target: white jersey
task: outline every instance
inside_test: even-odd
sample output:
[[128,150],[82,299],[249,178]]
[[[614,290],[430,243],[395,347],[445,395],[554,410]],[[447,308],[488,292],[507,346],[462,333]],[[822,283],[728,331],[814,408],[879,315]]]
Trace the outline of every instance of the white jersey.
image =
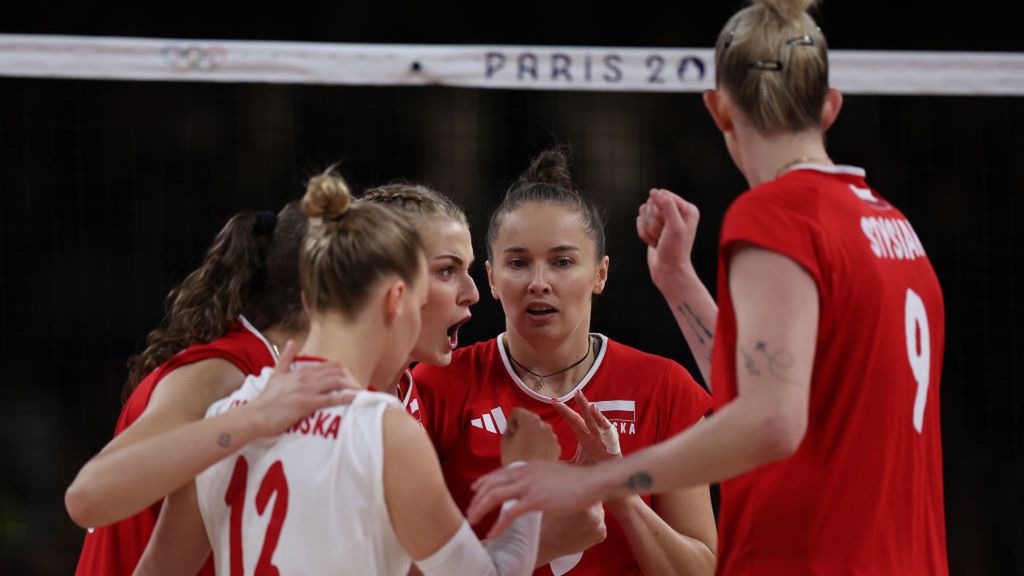
[[[271,573],[294,575],[406,575],[412,560],[396,539],[385,503],[383,479],[382,415],[388,404],[401,408],[401,401],[388,394],[361,391],[351,405],[328,408],[311,414],[281,435],[254,442],[200,474],[196,480],[199,505],[212,548],[217,574],[259,574],[272,565],[279,569]],[[249,376],[239,390],[211,406],[206,417],[222,413],[258,397],[273,371],[266,367],[259,376]]]

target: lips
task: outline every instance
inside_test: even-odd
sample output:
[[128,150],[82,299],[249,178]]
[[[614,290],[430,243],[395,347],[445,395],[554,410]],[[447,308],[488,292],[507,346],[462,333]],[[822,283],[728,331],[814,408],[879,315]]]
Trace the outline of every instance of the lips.
[[556,308],[546,303],[532,303],[527,306],[526,311],[527,314],[534,317],[545,317],[558,311]]

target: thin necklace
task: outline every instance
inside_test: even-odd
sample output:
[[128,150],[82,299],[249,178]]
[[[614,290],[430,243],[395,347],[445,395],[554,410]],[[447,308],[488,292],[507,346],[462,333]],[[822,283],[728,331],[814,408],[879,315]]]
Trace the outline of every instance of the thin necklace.
[[538,383],[534,388],[538,391],[544,387],[545,383],[545,379],[565,372],[579,365],[590,356],[593,346],[593,338],[588,335],[589,342],[587,351],[581,358],[564,368],[545,375],[537,374],[515,359],[510,350],[507,341],[504,343],[506,352],[512,363],[537,379]]
[[801,164],[815,162],[821,162],[828,161],[828,158],[812,157],[800,157],[785,164],[780,167],[775,174],[774,178],[778,178],[793,167]]

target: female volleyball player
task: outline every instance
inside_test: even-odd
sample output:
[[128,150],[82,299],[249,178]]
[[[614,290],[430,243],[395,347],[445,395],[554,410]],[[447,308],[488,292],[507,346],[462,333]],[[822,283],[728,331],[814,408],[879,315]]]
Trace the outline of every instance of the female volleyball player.
[[[492,294],[500,301],[506,316],[506,332],[489,341],[457,350],[449,367],[417,366],[413,372],[424,404],[423,422],[440,456],[446,480],[460,508],[469,505],[471,483],[499,464],[499,438],[510,410],[520,407],[533,411],[556,429],[566,460],[576,456],[578,425],[561,417],[566,408],[579,408],[587,419],[595,415],[577,405],[577,393],[582,391],[616,428],[624,455],[669,437],[699,421],[710,407],[710,398],[682,367],[671,361],[634,350],[590,331],[591,299],[604,290],[608,269],[602,222],[596,208],[575,190],[561,149],[541,153],[526,174],[514,184],[492,216],[487,239],[489,254],[487,269]],[[539,574],[635,574],[710,573],[714,566],[715,529],[707,486],[665,492],[652,500],[631,496],[607,503],[607,539],[583,552],[558,550],[542,555]],[[477,526],[484,534],[494,522],[493,515]]]
[[[290,339],[303,340],[307,323],[299,301],[298,274],[298,249],[306,227],[306,218],[297,203],[289,204],[278,214],[245,212],[233,217],[217,235],[201,266],[168,295],[165,322],[150,334],[147,350],[132,360],[126,391],[130,393],[117,424],[114,439],[83,467],[65,495],[68,512],[79,525],[88,528],[76,574],[81,575],[130,575],[143,551],[157,519],[162,498],[190,480],[206,466],[233,452],[244,440],[278,432],[312,410],[345,399],[325,392],[352,384],[338,365],[328,364],[292,374],[280,373],[264,398],[223,422],[217,432],[202,425],[184,426],[202,418],[208,405],[238,388],[246,375],[258,374],[263,368],[274,364],[280,346]],[[219,434],[231,433],[231,442],[219,441]],[[203,573],[212,574],[212,564]]]
[[[446,491],[440,467],[420,426],[407,415],[394,395],[366,391],[357,395],[351,405],[327,408],[311,414],[277,437],[250,443],[236,456],[217,463],[170,497],[136,574],[188,574],[197,569],[213,545],[219,573],[243,573],[248,567],[257,573],[406,575],[413,559],[424,575],[473,574],[528,574],[534,565],[540,522],[538,513],[521,519],[484,549]],[[392,210],[366,201],[352,204],[345,181],[329,173],[312,179],[302,206],[311,219],[300,260],[303,299],[310,316],[310,331],[298,363],[311,365],[331,359],[349,367],[356,381],[374,390],[388,387],[407,361],[421,327],[420,309],[427,304],[427,262],[414,226]],[[503,444],[505,460],[558,457],[557,441],[549,427],[530,413],[513,413]],[[271,371],[266,369],[261,376],[249,378],[240,390],[210,407],[209,415],[225,414],[259,398]]]
[[[235,374],[228,385],[205,379],[204,362],[194,351],[174,357],[172,363],[156,372],[181,390],[177,395],[155,394],[147,409],[142,390],[128,404],[135,415],[124,417],[119,432],[145,409],[139,424],[113,442],[82,471],[68,492],[68,509],[82,526],[100,526],[143,509],[193,478],[202,469],[254,438],[275,435],[316,407],[318,401],[339,402],[346,398],[321,394],[344,384],[345,373],[332,363],[290,373],[286,370],[295,354],[283,349],[276,374],[263,399],[223,417],[236,421],[248,412],[265,425],[258,429],[250,425],[233,431],[230,446],[220,446],[218,431],[225,425],[215,419],[183,424],[201,418],[206,406],[241,385],[244,374]],[[428,305],[423,310],[424,325],[411,358],[433,364],[446,364],[457,342],[458,328],[470,318],[469,307],[480,298],[468,271],[474,257],[466,217],[451,200],[423,186],[412,184],[391,184],[367,192],[367,201],[388,205],[411,218],[423,238],[429,261]],[[153,510],[88,534],[78,573],[130,574],[143,550],[156,519],[157,505]],[[272,328],[273,341],[282,342],[289,336],[300,343],[305,337],[305,319],[298,305],[298,245],[305,229],[305,217],[292,205],[284,211],[274,237],[279,247],[265,267],[264,289],[286,294],[295,318],[288,323],[298,328],[284,334]],[[396,392],[411,413],[418,418],[419,402],[407,371],[398,381]],[[225,239],[218,239],[207,260],[228,268],[227,254],[241,253],[241,247],[229,248]],[[256,228],[257,235],[221,234],[236,244],[259,241],[272,227],[273,219]],[[223,302],[225,298],[200,297],[188,280],[178,291],[198,295],[181,300],[201,304]],[[245,374],[254,374],[274,361],[268,353],[246,368]],[[219,387],[198,399],[188,391],[208,385]],[[268,349],[264,339],[251,338],[256,351]],[[258,302],[272,301],[269,292],[260,292]],[[211,278],[213,274],[197,272],[191,278]],[[91,511],[81,509],[85,499],[92,501]],[[155,377],[146,392],[164,380]],[[170,319],[186,316],[181,312],[170,312]],[[277,413],[261,415],[256,409]],[[281,403],[281,398],[291,398],[290,404]],[[179,374],[176,370],[185,366],[189,369]],[[235,277],[246,278],[244,270]],[[226,229],[237,230],[234,222]]]
[[[811,0],[761,0],[735,14],[724,26],[716,44],[717,90],[706,92],[704,100],[750,190],[735,200],[725,217],[719,251],[717,331],[711,372],[717,414],[669,441],[622,460],[601,464],[583,473],[568,467],[536,467],[481,479],[469,516],[472,521],[506,498],[521,498],[517,511],[582,507],[613,494],[650,493],[723,480],[718,572],[722,574],[947,574],[939,413],[939,384],[944,342],[944,299],[922,244],[904,216],[868,186],[862,169],[833,165],[825,150],[824,135],[840,111],[841,95],[829,88],[825,37],[806,12]],[[667,240],[681,233],[685,205],[663,191],[655,191],[638,224],[658,269],[685,267],[669,258]],[[670,280],[660,283],[671,303],[678,297]]]

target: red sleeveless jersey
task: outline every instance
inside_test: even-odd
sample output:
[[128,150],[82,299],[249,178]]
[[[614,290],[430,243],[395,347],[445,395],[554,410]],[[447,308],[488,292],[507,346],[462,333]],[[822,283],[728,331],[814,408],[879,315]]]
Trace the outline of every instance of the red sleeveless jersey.
[[722,483],[718,573],[731,575],[848,574],[948,575],[945,540],[939,394],[944,342],[944,310],[941,289],[921,242],[904,215],[869,188],[860,168],[802,166],[741,195],[729,208],[722,229],[719,254],[717,332],[713,356],[712,377],[716,408],[726,404],[737,396],[736,353],[737,324],[729,291],[728,260],[741,242],[780,253],[801,265],[818,286],[820,313],[810,394],[808,427],[802,443],[791,457],[755,469]]
[[[568,460],[574,456],[577,446],[575,434],[552,406],[549,398],[540,395],[524,384],[512,369],[502,344],[503,336],[456,350],[448,368],[418,365],[413,371],[420,400],[421,421],[437,449],[447,485],[457,504],[464,513],[472,497],[471,484],[479,477],[500,467],[500,436],[505,429],[507,416],[513,408],[522,407],[534,412],[551,425],[562,447],[562,458]],[[594,365],[577,387],[560,400],[575,409],[574,393],[580,389],[618,429],[622,453],[626,455],[675,435],[701,419],[711,407],[711,398],[680,365],[668,359],[645,353],[600,336],[603,343]],[[612,514],[606,510],[607,540],[584,551],[582,556],[564,557],[535,571],[539,575],[641,575],[624,533]],[[497,518],[496,511],[473,528],[479,536],[484,536]]]
[[[162,378],[177,368],[203,360],[216,358],[229,361],[246,375],[257,375],[263,367],[274,366],[274,355],[268,343],[245,319],[233,323],[225,335],[209,343],[190,346],[167,361],[145,377],[133,392],[123,407],[115,429],[115,437],[138,419],[146,408],[154,390]],[[149,540],[160,512],[162,500],[137,514],[110,525],[87,530],[75,576],[131,576]],[[212,564],[209,558],[199,574],[203,576],[214,576]]]

